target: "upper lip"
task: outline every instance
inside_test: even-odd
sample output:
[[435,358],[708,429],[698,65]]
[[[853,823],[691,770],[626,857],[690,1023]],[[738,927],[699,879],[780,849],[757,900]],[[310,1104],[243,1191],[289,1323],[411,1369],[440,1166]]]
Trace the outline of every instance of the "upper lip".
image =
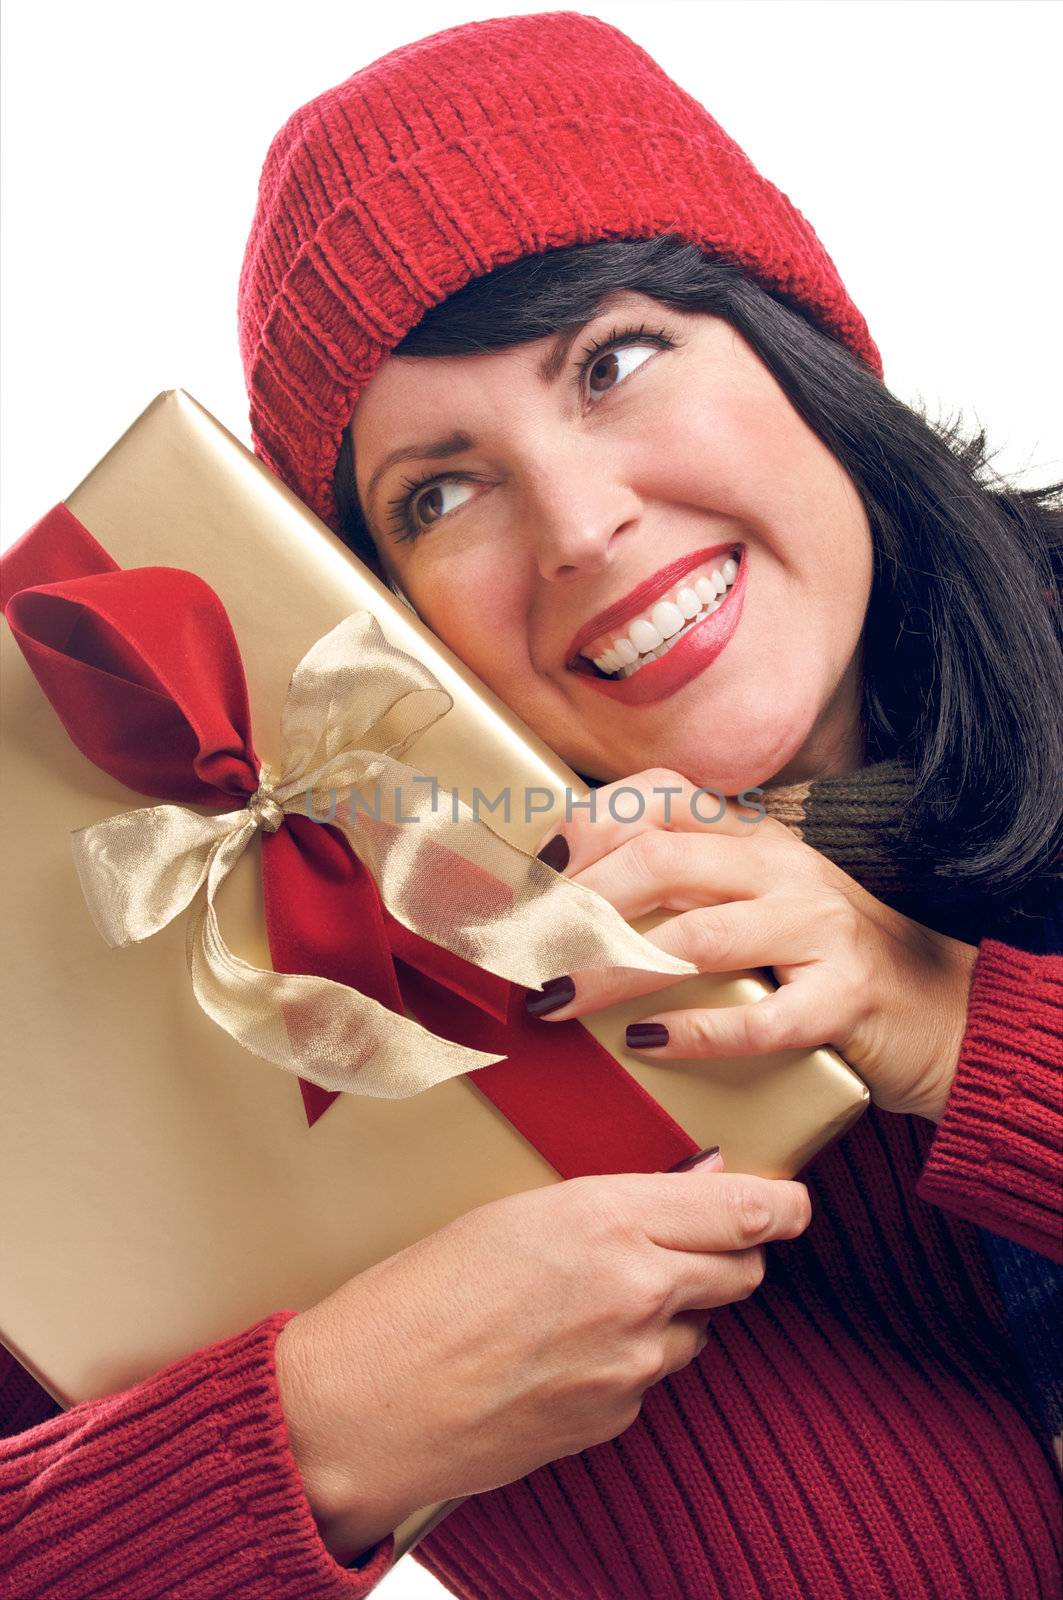
[[651,576],[609,607],[592,617],[579,630],[570,644],[565,665],[570,668],[576,665],[583,645],[612,629],[617,629],[644,610],[651,603],[674,586],[687,572],[718,555],[729,554],[738,548],[734,540],[700,549],[677,559]]

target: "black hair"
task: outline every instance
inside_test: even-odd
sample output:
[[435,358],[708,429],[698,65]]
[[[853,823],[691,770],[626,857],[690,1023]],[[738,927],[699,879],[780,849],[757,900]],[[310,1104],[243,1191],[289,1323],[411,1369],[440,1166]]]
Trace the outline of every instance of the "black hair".
[[[873,578],[863,637],[863,720],[868,762],[898,756],[914,768],[914,791],[902,832],[940,886],[960,900],[1003,905],[1039,875],[1058,873],[1063,852],[1063,632],[1059,599],[1063,546],[1063,483],[1022,490],[994,474],[984,429],[967,437],[960,419],[936,423],[895,397],[859,359],[783,293],[765,291],[736,266],[670,234],[643,240],[613,240],[552,250],[507,264],[471,281],[431,310],[392,352],[404,356],[455,356],[533,341],[586,321],[609,290],[633,289],[668,305],[722,317],[737,329],[769,369],[798,412],[846,469],[862,498],[873,538]],[[349,427],[334,477],[343,540],[381,577],[381,566],[358,500]]]

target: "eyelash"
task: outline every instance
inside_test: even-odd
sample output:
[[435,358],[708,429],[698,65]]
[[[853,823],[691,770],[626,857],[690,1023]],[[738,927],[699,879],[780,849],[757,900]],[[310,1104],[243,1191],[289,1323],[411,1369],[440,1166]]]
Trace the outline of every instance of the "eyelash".
[[[414,527],[410,520],[410,512],[417,493],[426,486],[455,481],[469,481],[469,474],[455,470],[442,472],[428,472],[416,480],[403,479],[404,493],[388,503],[387,523],[403,530],[394,535],[394,542],[412,542],[430,529]],[[642,323],[638,328],[614,329],[607,337],[584,348],[584,355],[577,367],[577,379],[582,384],[586,374],[600,356],[628,343],[655,343],[661,348],[675,348],[680,341],[665,328],[648,332]]]

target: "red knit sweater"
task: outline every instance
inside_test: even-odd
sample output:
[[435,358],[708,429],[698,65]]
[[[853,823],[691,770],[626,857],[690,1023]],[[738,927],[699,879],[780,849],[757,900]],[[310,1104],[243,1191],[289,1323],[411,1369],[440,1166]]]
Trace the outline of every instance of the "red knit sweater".
[[[905,1596],[907,1600],[1033,1600],[1061,1593],[1060,1477],[980,1241],[980,1227],[1060,1262],[1063,955],[1026,952],[989,938],[980,945],[958,1074],[941,1124],[870,1110],[848,1135],[805,1168],[814,1218],[801,1238],[769,1245],[766,1280],[750,1299],[714,1313],[705,1350],[692,1364],[646,1391],[640,1416],[620,1437],[538,1469],[519,1482],[468,1499],[415,1548],[416,1558],[456,1594],[475,1600],[821,1600]],[[13,1600],[177,1596],[184,1600],[341,1600],[368,1594],[393,1561],[390,1536],[366,1554],[359,1569],[340,1568],[321,1543],[289,1448],[271,1361],[275,1334],[293,1312],[282,1311],[235,1337],[193,1354],[131,1390],[40,1421],[54,1406],[13,1362],[0,1371],[0,1416],[12,1436],[0,1444],[0,1573]]]

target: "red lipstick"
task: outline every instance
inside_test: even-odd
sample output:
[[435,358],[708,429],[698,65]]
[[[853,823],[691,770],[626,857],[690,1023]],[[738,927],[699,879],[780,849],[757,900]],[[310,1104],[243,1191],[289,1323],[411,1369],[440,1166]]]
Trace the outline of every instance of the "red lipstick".
[[[589,688],[625,705],[640,706],[655,703],[668,697],[706,669],[720,654],[737,628],[743,606],[747,579],[747,564],[744,551],[740,555],[738,574],[717,610],[697,623],[683,638],[664,655],[642,666],[631,677],[616,679],[594,676],[581,672],[576,674]],[[726,545],[721,550],[734,548]]]
[[569,647],[565,663],[570,670],[574,667],[583,645],[611,629],[618,630],[678,583],[688,572],[717,556],[738,552],[738,546],[733,541],[700,549],[678,559],[659,571],[611,606],[590,619],[577,633]]

